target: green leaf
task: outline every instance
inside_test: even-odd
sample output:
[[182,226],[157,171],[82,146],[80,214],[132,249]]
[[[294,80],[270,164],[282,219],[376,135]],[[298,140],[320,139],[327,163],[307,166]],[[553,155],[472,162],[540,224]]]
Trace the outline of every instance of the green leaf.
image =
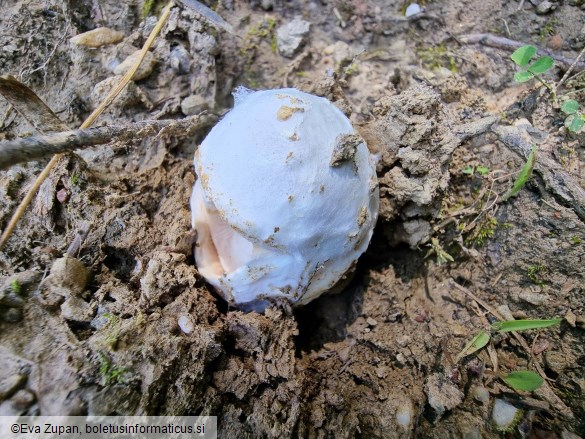
[[539,58],[532,64],[528,67],[528,71],[532,72],[534,74],[542,74],[546,72],[551,69],[554,65],[554,59],[549,56],[544,56]]
[[571,114],[575,113],[579,110],[580,106],[578,102],[575,100],[570,99],[570,100],[565,101],[561,107],[561,111],[565,113],[566,114]]
[[534,74],[532,72],[528,71],[520,71],[522,72],[517,72],[514,76],[515,81],[520,83],[529,81],[530,80],[534,78]]
[[536,153],[537,149],[536,145],[533,145],[531,152],[528,157],[527,161],[520,172],[512,187],[502,198],[503,201],[506,201],[510,198],[516,196],[526,183],[530,179],[536,158]]
[[512,372],[506,376],[501,378],[506,382],[507,385],[516,390],[527,391],[533,391],[537,389],[542,385],[544,381],[542,377],[535,372],[526,370],[527,371],[518,371]]
[[490,171],[491,170],[487,167],[480,165],[479,164],[476,168],[476,172],[483,176],[487,175]]
[[579,114],[570,114],[565,120],[565,126],[572,132],[577,132],[581,130],[583,128],[584,124],[583,116]]
[[468,165],[464,168],[463,168],[461,172],[468,175],[473,175],[474,171],[474,167],[470,165]]
[[493,330],[501,332],[518,331],[543,328],[553,326],[560,323],[563,319],[556,319],[540,320],[517,320],[498,322],[492,324],[491,326]]
[[470,342],[469,341],[463,349],[457,356],[455,360],[456,363],[466,356],[471,354],[481,349],[486,346],[490,339],[490,335],[484,331],[480,331]]
[[526,45],[517,49],[511,56],[511,58],[518,66],[523,67],[527,65],[535,54],[536,54],[537,50],[534,46]]

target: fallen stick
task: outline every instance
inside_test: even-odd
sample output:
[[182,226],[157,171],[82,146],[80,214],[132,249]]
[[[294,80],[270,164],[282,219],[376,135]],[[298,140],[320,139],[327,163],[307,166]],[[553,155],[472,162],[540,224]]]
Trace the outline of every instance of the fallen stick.
[[45,135],[17,139],[0,143],[0,171],[19,163],[35,160],[58,153],[66,152],[116,141],[126,141],[132,139],[142,139],[146,137],[157,135],[163,128],[171,126],[186,133],[190,130],[198,130],[209,126],[217,121],[217,116],[209,114],[203,114],[179,120],[151,120],[138,122],[123,126],[111,126],[71,130]]
[[[463,44],[480,44],[485,46],[509,50],[518,48],[526,45],[525,43],[486,33],[478,34],[459,35],[455,37],[457,41]],[[547,55],[551,57],[559,64],[566,68],[570,68],[573,64],[575,68],[581,70],[585,69],[585,62],[574,62],[577,60],[567,58],[552,51],[542,48],[538,48],[539,53]]]

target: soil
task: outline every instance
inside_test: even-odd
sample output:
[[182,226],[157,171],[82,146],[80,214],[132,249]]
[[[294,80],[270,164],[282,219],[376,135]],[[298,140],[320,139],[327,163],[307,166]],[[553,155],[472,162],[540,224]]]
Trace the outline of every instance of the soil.
[[[191,134],[168,132],[152,138],[90,148],[60,160],[0,255],[0,414],[85,415],[217,415],[221,438],[354,438],[489,438],[493,437],[568,438],[585,437],[585,154],[583,134],[570,133],[563,125],[564,116],[538,82],[514,83],[515,68],[509,57],[514,48],[464,43],[466,35],[487,33],[535,46],[571,61],[585,46],[584,1],[437,0],[424,2],[422,14],[405,19],[404,11],[409,2],[372,0],[290,1],[267,0],[246,2],[227,0],[209,5],[233,26],[233,34],[217,28],[191,9],[176,7],[153,48],[150,64],[98,121],[98,125],[162,118],[180,118],[206,110],[222,115],[233,105],[231,93],[238,84],[254,89],[294,87],[329,98],[347,113],[377,159],[381,198],[380,217],[371,243],[343,292],[323,296],[301,309],[279,302],[260,314],[230,308],[199,275],[194,261],[189,199],[195,179],[191,158],[206,132]],[[78,127],[114,84],[118,66],[144,43],[163,4],[149,1],[0,1],[0,66],[33,89],[70,128]],[[455,361],[467,341],[495,320],[494,311],[507,319],[562,317],[560,326],[523,333],[527,346],[505,333],[494,334],[489,348]],[[15,166],[0,173],[0,226],[2,230],[45,161]],[[279,54],[277,29],[298,17],[311,23],[309,33],[290,59]],[[515,391],[496,375],[539,366],[549,381],[535,392]],[[34,128],[0,99],[0,141],[35,134]],[[534,142],[539,150],[534,176],[516,196],[505,202],[492,196],[507,192]],[[122,32],[122,41],[94,48],[70,43],[70,38],[100,26]],[[508,432],[498,431],[491,420],[494,400],[502,399],[522,409],[522,417]],[[566,82],[563,92],[584,103],[578,76]],[[543,78],[555,84],[568,69],[562,62]],[[489,391],[488,398],[477,398],[479,388]]]

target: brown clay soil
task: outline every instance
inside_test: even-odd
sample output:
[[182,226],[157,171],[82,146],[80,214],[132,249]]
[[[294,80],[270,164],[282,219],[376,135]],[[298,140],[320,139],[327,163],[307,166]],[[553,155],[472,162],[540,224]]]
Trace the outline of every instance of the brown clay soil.
[[[206,110],[221,115],[234,104],[230,94],[238,84],[254,89],[294,87],[327,97],[346,112],[377,158],[381,197],[380,217],[371,243],[343,292],[324,296],[300,309],[277,303],[262,314],[229,308],[201,278],[194,263],[189,198],[195,179],[191,157],[205,133],[169,132],[140,140],[91,148],[60,160],[0,255],[0,414],[84,414],[217,415],[221,438],[399,438],[490,438],[494,437],[573,438],[585,436],[585,181],[583,135],[567,132],[557,105],[537,82],[514,83],[513,48],[474,41],[469,34],[486,34],[534,45],[559,57],[556,67],[543,78],[554,85],[585,46],[584,1],[428,0],[421,15],[404,19],[407,2],[374,0],[250,0],[223,0],[209,5],[233,26],[234,34],[217,29],[192,10],[176,7],[153,48],[150,66],[98,120],[98,125],[162,118],[180,118]],[[54,0],[0,1],[0,73],[13,75],[36,91],[69,128],[76,128],[112,87],[115,67],[145,42],[163,2],[127,1]],[[496,319],[486,307],[505,318],[563,318],[560,326],[523,333],[526,344],[507,334],[494,334],[489,347],[456,362],[457,354],[472,337]],[[0,173],[0,229],[4,229],[19,202],[46,161],[18,165]],[[310,31],[292,57],[281,56],[275,30],[297,17],[312,23]],[[0,97],[0,141],[35,134],[34,129]],[[538,367],[549,380],[535,392],[513,391],[497,375]],[[505,202],[494,197],[510,187],[532,144],[539,145],[534,176],[516,197]],[[69,41],[72,36],[103,26],[122,32],[122,41],[92,49]],[[519,423],[500,433],[492,422],[492,407],[499,398],[521,409]],[[560,90],[585,104],[578,75]],[[61,259],[68,248],[85,230],[89,230],[75,258]],[[186,332],[178,328],[179,317],[188,322]],[[442,251],[454,259],[440,264]],[[485,388],[490,397],[477,399]]]

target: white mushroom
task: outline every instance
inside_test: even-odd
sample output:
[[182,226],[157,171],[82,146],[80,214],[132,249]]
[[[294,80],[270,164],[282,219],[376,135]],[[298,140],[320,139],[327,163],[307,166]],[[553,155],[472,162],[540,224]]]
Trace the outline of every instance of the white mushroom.
[[252,92],[241,87],[235,94],[236,106],[212,130],[197,151],[195,161],[197,178],[191,199],[192,223],[197,232],[195,255],[199,271],[221,294],[230,304],[257,310],[263,309],[270,297],[286,297],[295,305],[306,304],[334,286],[353,265],[367,247],[377,218],[379,202],[378,184],[374,167],[365,143],[356,135],[347,117],[328,100],[292,89]]

